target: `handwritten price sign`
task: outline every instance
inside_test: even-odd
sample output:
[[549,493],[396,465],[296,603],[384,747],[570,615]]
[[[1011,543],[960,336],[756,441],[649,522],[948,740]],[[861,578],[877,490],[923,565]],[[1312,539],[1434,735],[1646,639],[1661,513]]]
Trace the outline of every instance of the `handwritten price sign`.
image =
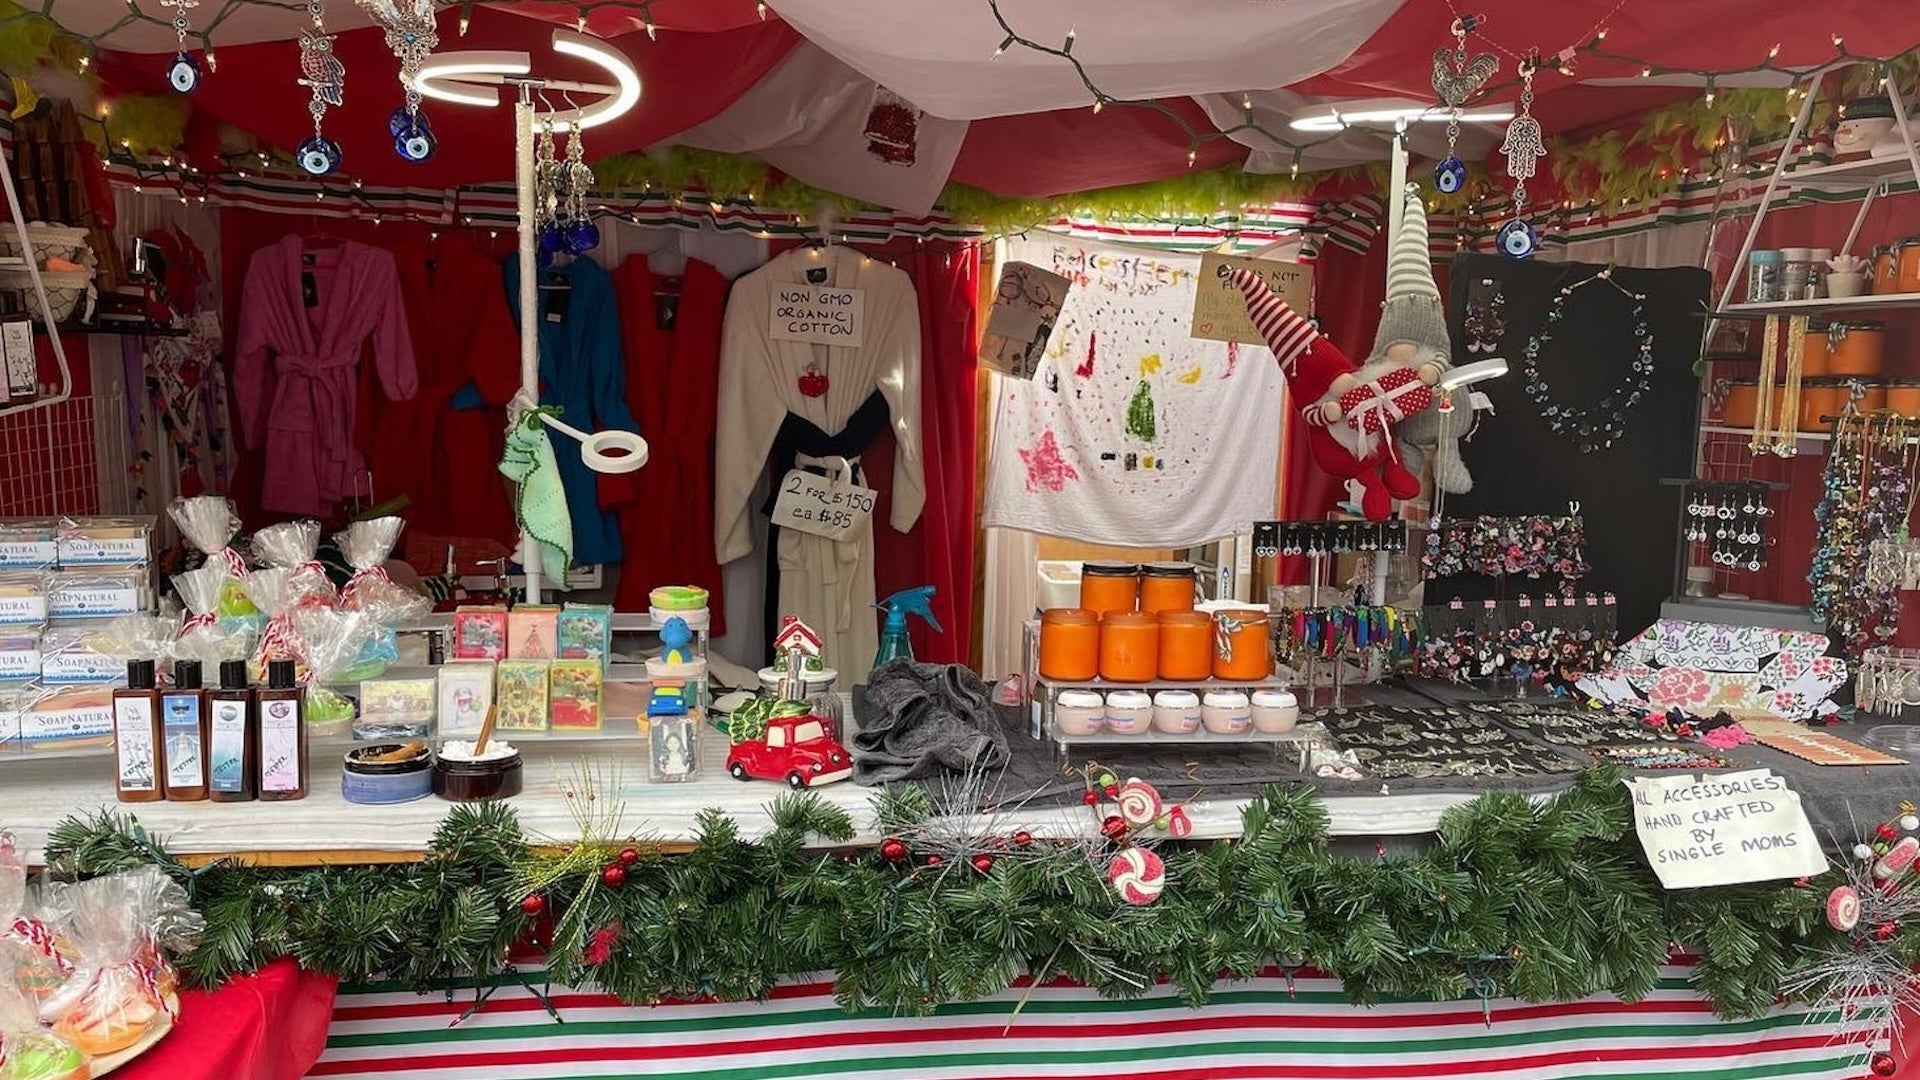
[[825,476],[795,468],[782,479],[772,514],[772,524],[838,541],[855,537],[868,527],[876,502],[876,492],[841,478]]

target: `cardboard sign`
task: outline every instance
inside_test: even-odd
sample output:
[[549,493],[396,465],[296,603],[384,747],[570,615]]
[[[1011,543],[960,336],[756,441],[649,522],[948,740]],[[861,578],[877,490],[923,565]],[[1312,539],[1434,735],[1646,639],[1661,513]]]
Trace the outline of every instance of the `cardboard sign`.
[[1795,792],[1769,770],[1761,769],[1703,777],[1673,776],[1628,779],[1638,836],[1657,877],[1667,889],[1692,888],[1811,876],[1826,871],[1828,863]]
[[831,477],[795,468],[782,479],[771,517],[773,525],[838,540],[854,537],[868,527],[876,502],[876,492],[836,475]]
[[788,340],[812,344],[856,348],[864,342],[864,290],[807,284],[779,284],[774,288],[769,319],[769,337],[774,340]]
[[1244,297],[1238,288],[1220,275],[1219,267],[1244,268],[1257,273],[1297,313],[1307,317],[1312,311],[1312,268],[1307,265],[1210,253],[1203,255],[1195,298],[1191,337],[1264,346],[1266,342],[1254,327],[1246,312]]
[[1005,264],[981,345],[979,359],[983,365],[1019,379],[1033,378],[1072,280],[1022,261]]

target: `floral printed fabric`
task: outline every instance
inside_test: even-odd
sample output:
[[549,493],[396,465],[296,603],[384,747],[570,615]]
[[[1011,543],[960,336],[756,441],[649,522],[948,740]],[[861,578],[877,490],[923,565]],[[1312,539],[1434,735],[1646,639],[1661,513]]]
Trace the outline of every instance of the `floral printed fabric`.
[[1824,655],[1828,643],[1824,635],[1757,627],[1742,627],[1662,619],[1621,648],[1613,666],[1578,683],[1580,690],[1606,703],[1632,703],[1658,710],[1678,708],[1691,713],[1764,712],[1786,719],[1805,720],[1837,711],[1829,697],[1847,679],[1847,666],[1842,658]]
[[1572,596],[1574,583],[1590,569],[1584,553],[1584,529],[1580,517],[1527,516],[1502,518],[1484,517],[1431,522],[1422,557],[1423,576],[1428,580],[1464,574],[1496,576],[1558,576],[1561,593]]

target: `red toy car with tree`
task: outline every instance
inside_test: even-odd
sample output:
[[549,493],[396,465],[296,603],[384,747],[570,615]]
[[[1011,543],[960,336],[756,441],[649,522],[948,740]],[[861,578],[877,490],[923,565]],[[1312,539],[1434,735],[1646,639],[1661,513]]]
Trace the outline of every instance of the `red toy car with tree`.
[[803,789],[844,780],[850,777],[852,769],[851,753],[827,733],[825,722],[816,715],[771,718],[762,737],[732,744],[728,755],[727,770],[737,779],[783,780],[793,789]]

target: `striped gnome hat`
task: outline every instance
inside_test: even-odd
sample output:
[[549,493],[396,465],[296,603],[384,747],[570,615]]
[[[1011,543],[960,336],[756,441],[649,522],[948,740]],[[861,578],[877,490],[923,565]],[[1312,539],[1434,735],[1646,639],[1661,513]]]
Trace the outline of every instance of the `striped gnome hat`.
[[1314,325],[1294,310],[1249,269],[1221,267],[1222,276],[1241,293],[1251,322],[1272,350],[1287,381],[1291,399],[1302,408],[1337,396],[1330,387],[1339,376],[1353,373],[1358,367],[1318,332]]
[[1417,188],[1410,184],[1401,227],[1390,251],[1385,302],[1373,349],[1376,356],[1396,342],[1410,342],[1434,350],[1443,364],[1450,364],[1451,346],[1445,310],[1432,273],[1427,217]]

